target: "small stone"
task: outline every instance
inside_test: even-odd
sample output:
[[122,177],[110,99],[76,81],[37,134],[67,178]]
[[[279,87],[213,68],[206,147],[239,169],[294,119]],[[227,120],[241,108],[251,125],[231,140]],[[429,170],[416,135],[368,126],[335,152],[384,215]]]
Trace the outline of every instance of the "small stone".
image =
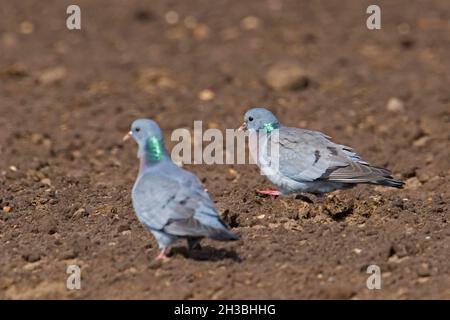
[[263,214],[259,215],[258,214],[257,219],[264,219],[265,217],[265,215]]
[[293,63],[281,62],[283,63],[278,63],[269,68],[265,76],[265,81],[268,86],[275,90],[297,90],[304,89],[309,86],[310,80],[309,76],[303,68],[297,64]]
[[413,177],[408,179],[405,181],[405,188],[408,189],[415,189],[419,188],[422,184],[417,177]]
[[421,147],[425,146],[430,139],[428,136],[423,136],[417,139],[413,142],[413,145],[417,147]]
[[22,256],[23,259],[28,262],[35,262],[40,260],[41,258],[39,253],[35,252],[30,252],[32,253],[27,253]]
[[3,209],[3,211],[7,213],[11,212],[12,208],[9,206],[4,206]]
[[20,32],[23,34],[29,34],[33,33],[34,29],[34,26],[32,22],[28,21],[24,21],[20,23]]
[[206,89],[201,91],[200,91],[198,95],[199,99],[203,101],[209,101],[213,99],[214,99],[215,95],[214,92],[208,89]]
[[422,263],[419,267],[417,271],[417,274],[421,277],[426,277],[430,276],[430,274],[429,265],[426,263]]
[[204,24],[198,24],[194,29],[193,34],[195,39],[200,40],[202,40],[208,37],[210,31],[208,26]]
[[237,175],[238,177],[238,173],[235,169],[231,168],[227,171],[232,175],[236,177]]
[[214,122],[209,122],[207,125],[208,129],[219,129],[219,127],[220,127],[218,123]]
[[67,69],[61,66],[57,67],[50,68],[48,69],[43,71],[41,75],[40,75],[38,79],[40,83],[45,84],[53,84],[59,82],[64,79],[67,75]]
[[130,226],[126,224],[121,224],[123,225],[118,226],[117,231],[120,233],[125,231],[130,230]]
[[26,67],[22,64],[18,63],[14,63],[6,68],[4,71],[5,74],[12,77],[23,77],[27,76],[28,73]]
[[46,185],[51,186],[51,180],[49,178],[45,178],[41,180],[41,184],[42,183]]
[[62,256],[62,259],[65,260],[69,260],[74,259],[78,257],[78,253],[77,251],[72,249],[68,249]]
[[42,142],[44,138],[44,136],[42,134],[38,133],[32,133],[31,136],[31,142],[34,144],[38,144],[42,143]]
[[354,252],[359,255],[360,253],[361,255],[362,250],[358,248],[354,248],[356,249],[353,249],[353,253]]
[[87,216],[89,215],[87,211],[83,208],[79,208],[81,209],[76,210],[72,216],[72,218],[76,219]]
[[167,23],[172,25],[178,23],[179,19],[179,14],[177,12],[173,11],[168,11],[165,15],[165,19]]
[[261,24],[261,20],[257,17],[253,16],[248,16],[241,20],[241,27],[246,30],[253,30],[259,28]]
[[281,225],[278,223],[269,223],[268,227],[271,229],[274,229],[279,227]]
[[14,172],[17,172],[17,167],[12,165],[12,166],[9,167],[10,170]]
[[400,99],[393,97],[389,99],[386,106],[386,109],[391,112],[397,112],[397,113],[405,111],[404,110],[404,103]]

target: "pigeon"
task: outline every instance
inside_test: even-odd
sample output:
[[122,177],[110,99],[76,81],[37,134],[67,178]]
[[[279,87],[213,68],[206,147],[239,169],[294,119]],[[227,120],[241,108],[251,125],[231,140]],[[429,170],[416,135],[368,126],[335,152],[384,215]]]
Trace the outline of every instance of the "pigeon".
[[256,163],[262,172],[278,189],[256,190],[260,193],[277,196],[282,195],[309,193],[319,195],[341,189],[348,189],[362,183],[401,188],[404,183],[392,177],[390,171],[381,167],[374,166],[363,160],[350,147],[332,142],[330,137],[320,132],[285,126],[281,125],[273,113],[264,108],[252,108],[245,113],[244,122],[240,129],[249,131],[249,149]]
[[132,124],[131,129],[123,139],[124,141],[131,137],[138,143],[138,157],[140,161],[139,173],[132,190],[132,205],[139,220],[153,235],[157,240],[160,252],[156,259],[166,259],[171,244],[180,239],[187,239],[189,249],[199,248],[200,240],[205,237],[220,241],[237,240],[239,236],[231,232],[228,227],[221,219],[214,204],[196,176],[174,164],[165,150],[162,133],[157,123],[149,119],[137,119]]

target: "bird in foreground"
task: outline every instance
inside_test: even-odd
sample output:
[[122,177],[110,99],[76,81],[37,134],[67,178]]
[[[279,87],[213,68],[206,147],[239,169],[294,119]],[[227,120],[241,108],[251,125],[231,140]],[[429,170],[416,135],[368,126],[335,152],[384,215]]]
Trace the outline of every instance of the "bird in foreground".
[[306,193],[321,194],[340,189],[351,188],[358,184],[363,183],[402,188],[404,183],[393,178],[389,170],[374,166],[363,160],[349,147],[331,142],[330,138],[321,132],[282,126],[272,112],[264,108],[252,108],[245,113],[244,122],[240,129],[249,130],[249,148],[262,172],[279,189],[260,190],[259,193],[271,195],[286,195],[296,193]]
[[230,231],[225,223],[221,219],[212,201],[196,176],[174,164],[164,149],[162,132],[156,122],[148,119],[138,119],[133,122],[130,130],[123,140],[132,137],[138,144],[138,157],[140,161],[140,169],[132,191],[132,203],[137,216],[140,221],[155,237],[161,250],[156,259],[166,259],[171,244],[180,239],[187,239],[189,249],[198,248],[202,238],[207,237],[218,241],[237,240],[238,236]]

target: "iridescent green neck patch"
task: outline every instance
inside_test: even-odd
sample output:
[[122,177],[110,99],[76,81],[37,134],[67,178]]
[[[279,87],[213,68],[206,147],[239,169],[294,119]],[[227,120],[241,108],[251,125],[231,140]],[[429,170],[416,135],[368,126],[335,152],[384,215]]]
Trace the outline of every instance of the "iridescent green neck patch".
[[279,126],[279,124],[277,123],[265,123],[263,126],[263,130],[267,132],[269,135],[275,128],[276,130]]
[[161,160],[164,154],[164,149],[162,140],[154,136],[151,136],[147,141],[146,149],[148,157],[150,161],[157,161]]

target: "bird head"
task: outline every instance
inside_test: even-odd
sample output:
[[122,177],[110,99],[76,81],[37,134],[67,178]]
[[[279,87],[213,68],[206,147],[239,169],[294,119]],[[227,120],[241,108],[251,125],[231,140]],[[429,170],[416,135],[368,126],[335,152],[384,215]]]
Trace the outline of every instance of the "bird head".
[[162,146],[163,136],[160,128],[156,122],[152,120],[148,119],[137,119],[132,123],[130,131],[123,137],[123,141],[133,138],[137,143],[139,147],[138,156],[142,156],[149,148],[151,150],[158,146]]
[[244,122],[240,128],[242,130],[257,131],[261,130],[265,130],[269,132],[278,127],[279,125],[277,118],[273,114],[273,113],[268,110],[264,108],[252,108],[245,113],[244,118]]

